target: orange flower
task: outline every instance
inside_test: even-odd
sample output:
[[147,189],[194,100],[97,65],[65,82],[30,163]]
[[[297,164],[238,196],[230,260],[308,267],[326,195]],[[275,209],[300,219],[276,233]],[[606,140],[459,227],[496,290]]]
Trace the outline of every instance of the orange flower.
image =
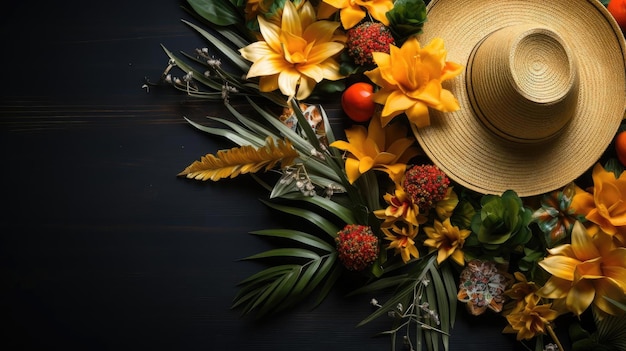
[[318,14],[320,18],[327,18],[338,10],[340,10],[340,17],[342,24],[345,29],[350,29],[361,21],[366,15],[366,11],[376,20],[388,26],[389,22],[386,16],[387,12],[393,9],[393,0],[323,0],[320,4]]
[[592,176],[594,185],[592,194],[583,191],[579,189],[574,197],[572,206],[577,212],[585,215],[588,220],[596,224],[606,233],[614,237],[621,242],[622,246],[626,244],[626,172],[623,172],[618,179],[613,172],[607,171],[598,163],[593,168]]
[[419,252],[416,247],[414,239],[418,232],[418,227],[410,225],[400,227],[394,224],[389,228],[381,228],[381,229],[385,235],[385,239],[392,242],[388,245],[388,249],[395,249],[395,254],[400,254],[404,263],[410,261],[411,257],[419,258]]
[[412,202],[410,197],[406,193],[402,187],[396,184],[396,188],[394,194],[388,193],[384,195],[384,199],[389,206],[385,209],[376,210],[373,212],[376,217],[384,220],[380,227],[388,228],[398,220],[403,221],[414,226],[419,226],[419,224],[423,223],[428,219],[425,217],[420,215],[418,206]]
[[517,333],[517,340],[531,339],[539,334],[544,334],[550,329],[550,322],[554,320],[558,315],[557,311],[551,309],[551,304],[538,305],[541,298],[533,294],[530,294],[525,297],[525,304],[521,305],[505,317],[510,324],[502,331],[505,333]]
[[553,275],[537,293],[540,296],[553,299],[564,299],[568,309],[576,315],[581,315],[591,304],[606,313],[616,315],[622,312],[619,308],[606,300],[605,296],[626,304],[626,248],[615,246],[611,237],[601,231],[591,237],[581,223],[577,221],[574,225],[571,236],[571,244],[565,244],[549,250],[550,255],[541,261],[539,265]]
[[340,23],[329,21],[316,21],[313,6],[307,1],[298,10],[291,1],[285,1],[280,25],[272,24],[259,15],[258,20],[261,34],[264,40],[255,42],[239,50],[243,58],[253,62],[247,74],[247,78],[260,77],[259,84],[260,91],[265,92],[273,91],[279,88],[282,94],[302,100],[308,97],[312,92],[315,85],[325,79],[330,80],[337,80],[344,77],[339,73],[339,65],[333,56],[343,50],[345,46],[345,37],[339,36],[335,33]]
[[470,235],[471,231],[466,229],[460,229],[456,226],[453,226],[450,221],[450,218],[447,218],[442,222],[435,220],[433,227],[425,227],[424,230],[428,237],[424,242],[424,245],[427,246],[438,249],[438,254],[437,261],[439,265],[446,259],[450,257],[457,263],[462,266],[465,264],[463,251],[461,250],[464,244],[466,238]]
[[458,75],[462,70],[462,65],[445,61],[447,53],[442,39],[438,38],[434,39],[427,45],[422,48],[415,37],[411,37],[403,44],[401,48],[391,45],[389,54],[378,52],[373,52],[373,58],[378,67],[365,73],[373,82],[382,88],[374,94],[374,101],[384,105],[382,113],[382,122],[384,127],[396,116],[405,112],[410,121],[418,127],[424,127],[430,125],[430,121],[428,109],[433,108],[440,111],[447,112],[456,111],[459,107],[458,102],[451,92],[442,88],[442,82]]
[[416,139],[406,136],[406,130],[398,124],[391,125],[383,129],[379,120],[375,118],[370,121],[367,131],[362,125],[354,125],[345,131],[348,141],[338,140],[329,145],[350,153],[345,162],[346,174],[350,183],[354,182],[360,175],[372,169],[382,170],[389,174],[390,178],[394,180],[399,180],[406,169],[406,164],[412,157],[417,155],[417,150],[413,145]]

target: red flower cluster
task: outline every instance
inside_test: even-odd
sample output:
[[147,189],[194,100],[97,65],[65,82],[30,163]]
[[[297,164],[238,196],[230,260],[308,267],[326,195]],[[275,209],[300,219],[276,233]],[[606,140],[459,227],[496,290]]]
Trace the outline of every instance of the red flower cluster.
[[390,48],[390,44],[395,44],[395,42],[390,29],[381,23],[377,22],[366,22],[358,26],[352,28],[347,31],[347,43],[348,53],[354,60],[359,65],[373,64],[372,52],[380,52],[389,53]]
[[411,198],[413,203],[417,205],[422,213],[425,213],[437,203],[445,198],[450,182],[449,177],[437,167],[433,165],[423,165],[419,166],[414,166],[405,172],[403,186],[404,190]]
[[338,257],[347,269],[353,271],[361,271],[371,264],[378,256],[379,250],[378,239],[374,234],[369,226],[358,225],[354,224],[348,224],[339,232],[336,238]]

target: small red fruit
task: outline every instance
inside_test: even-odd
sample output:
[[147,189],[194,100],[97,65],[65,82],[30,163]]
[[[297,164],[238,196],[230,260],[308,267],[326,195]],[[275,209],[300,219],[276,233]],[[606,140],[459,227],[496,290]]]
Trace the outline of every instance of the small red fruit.
[[607,9],[615,19],[618,24],[622,30],[622,31],[626,30],[626,0],[610,0],[609,5],[608,3]]
[[373,116],[375,109],[375,103],[372,98],[373,92],[373,85],[363,82],[357,82],[346,89],[342,95],[342,108],[349,118],[356,122],[364,122],[369,120]]
[[615,149],[617,157],[621,163],[622,165],[626,166],[626,131],[620,131],[616,136],[614,141]]

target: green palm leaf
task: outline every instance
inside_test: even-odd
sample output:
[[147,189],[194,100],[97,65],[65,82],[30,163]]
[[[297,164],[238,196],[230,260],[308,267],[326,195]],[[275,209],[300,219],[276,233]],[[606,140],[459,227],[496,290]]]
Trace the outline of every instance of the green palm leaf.
[[267,201],[261,200],[264,204],[270,207],[279,211],[297,216],[302,218],[308,221],[328,234],[333,239],[336,237],[339,230],[334,224],[325,218],[318,214],[312,211],[295,207],[283,205],[275,204]]

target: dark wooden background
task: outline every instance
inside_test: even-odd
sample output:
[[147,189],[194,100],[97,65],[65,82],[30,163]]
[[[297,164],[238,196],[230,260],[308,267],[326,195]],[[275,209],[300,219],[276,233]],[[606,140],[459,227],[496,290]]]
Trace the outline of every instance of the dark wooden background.
[[[174,176],[201,155],[232,145],[197,131],[183,121],[183,115],[197,119],[225,113],[219,107],[192,100],[170,88],[143,90],[144,76],[156,80],[168,61],[159,44],[175,51],[189,51],[205,45],[180,19],[192,19],[175,0],[89,1],[57,1],[9,2],[0,12],[1,53],[0,148],[2,155],[2,205],[0,227],[1,317],[4,321],[0,349],[9,350],[388,350],[389,340],[373,336],[390,325],[385,320],[355,329],[355,325],[372,311],[368,303],[372,296],[346,298],[341,288],[316,310],[304,305],[289,313],[261,321],[240,317],[238,312],[229,309],[238,282],[261,268],[238,259],[268,249],[268,243],[249,235],[249,231],[280,226],[282,222],[257,199],[268,196],[248,177],[202,185]],[[499,334],[506,321],[494,314],[476,318],[461,312],[451,342],[451,350],[513,349],[514,336]]]

